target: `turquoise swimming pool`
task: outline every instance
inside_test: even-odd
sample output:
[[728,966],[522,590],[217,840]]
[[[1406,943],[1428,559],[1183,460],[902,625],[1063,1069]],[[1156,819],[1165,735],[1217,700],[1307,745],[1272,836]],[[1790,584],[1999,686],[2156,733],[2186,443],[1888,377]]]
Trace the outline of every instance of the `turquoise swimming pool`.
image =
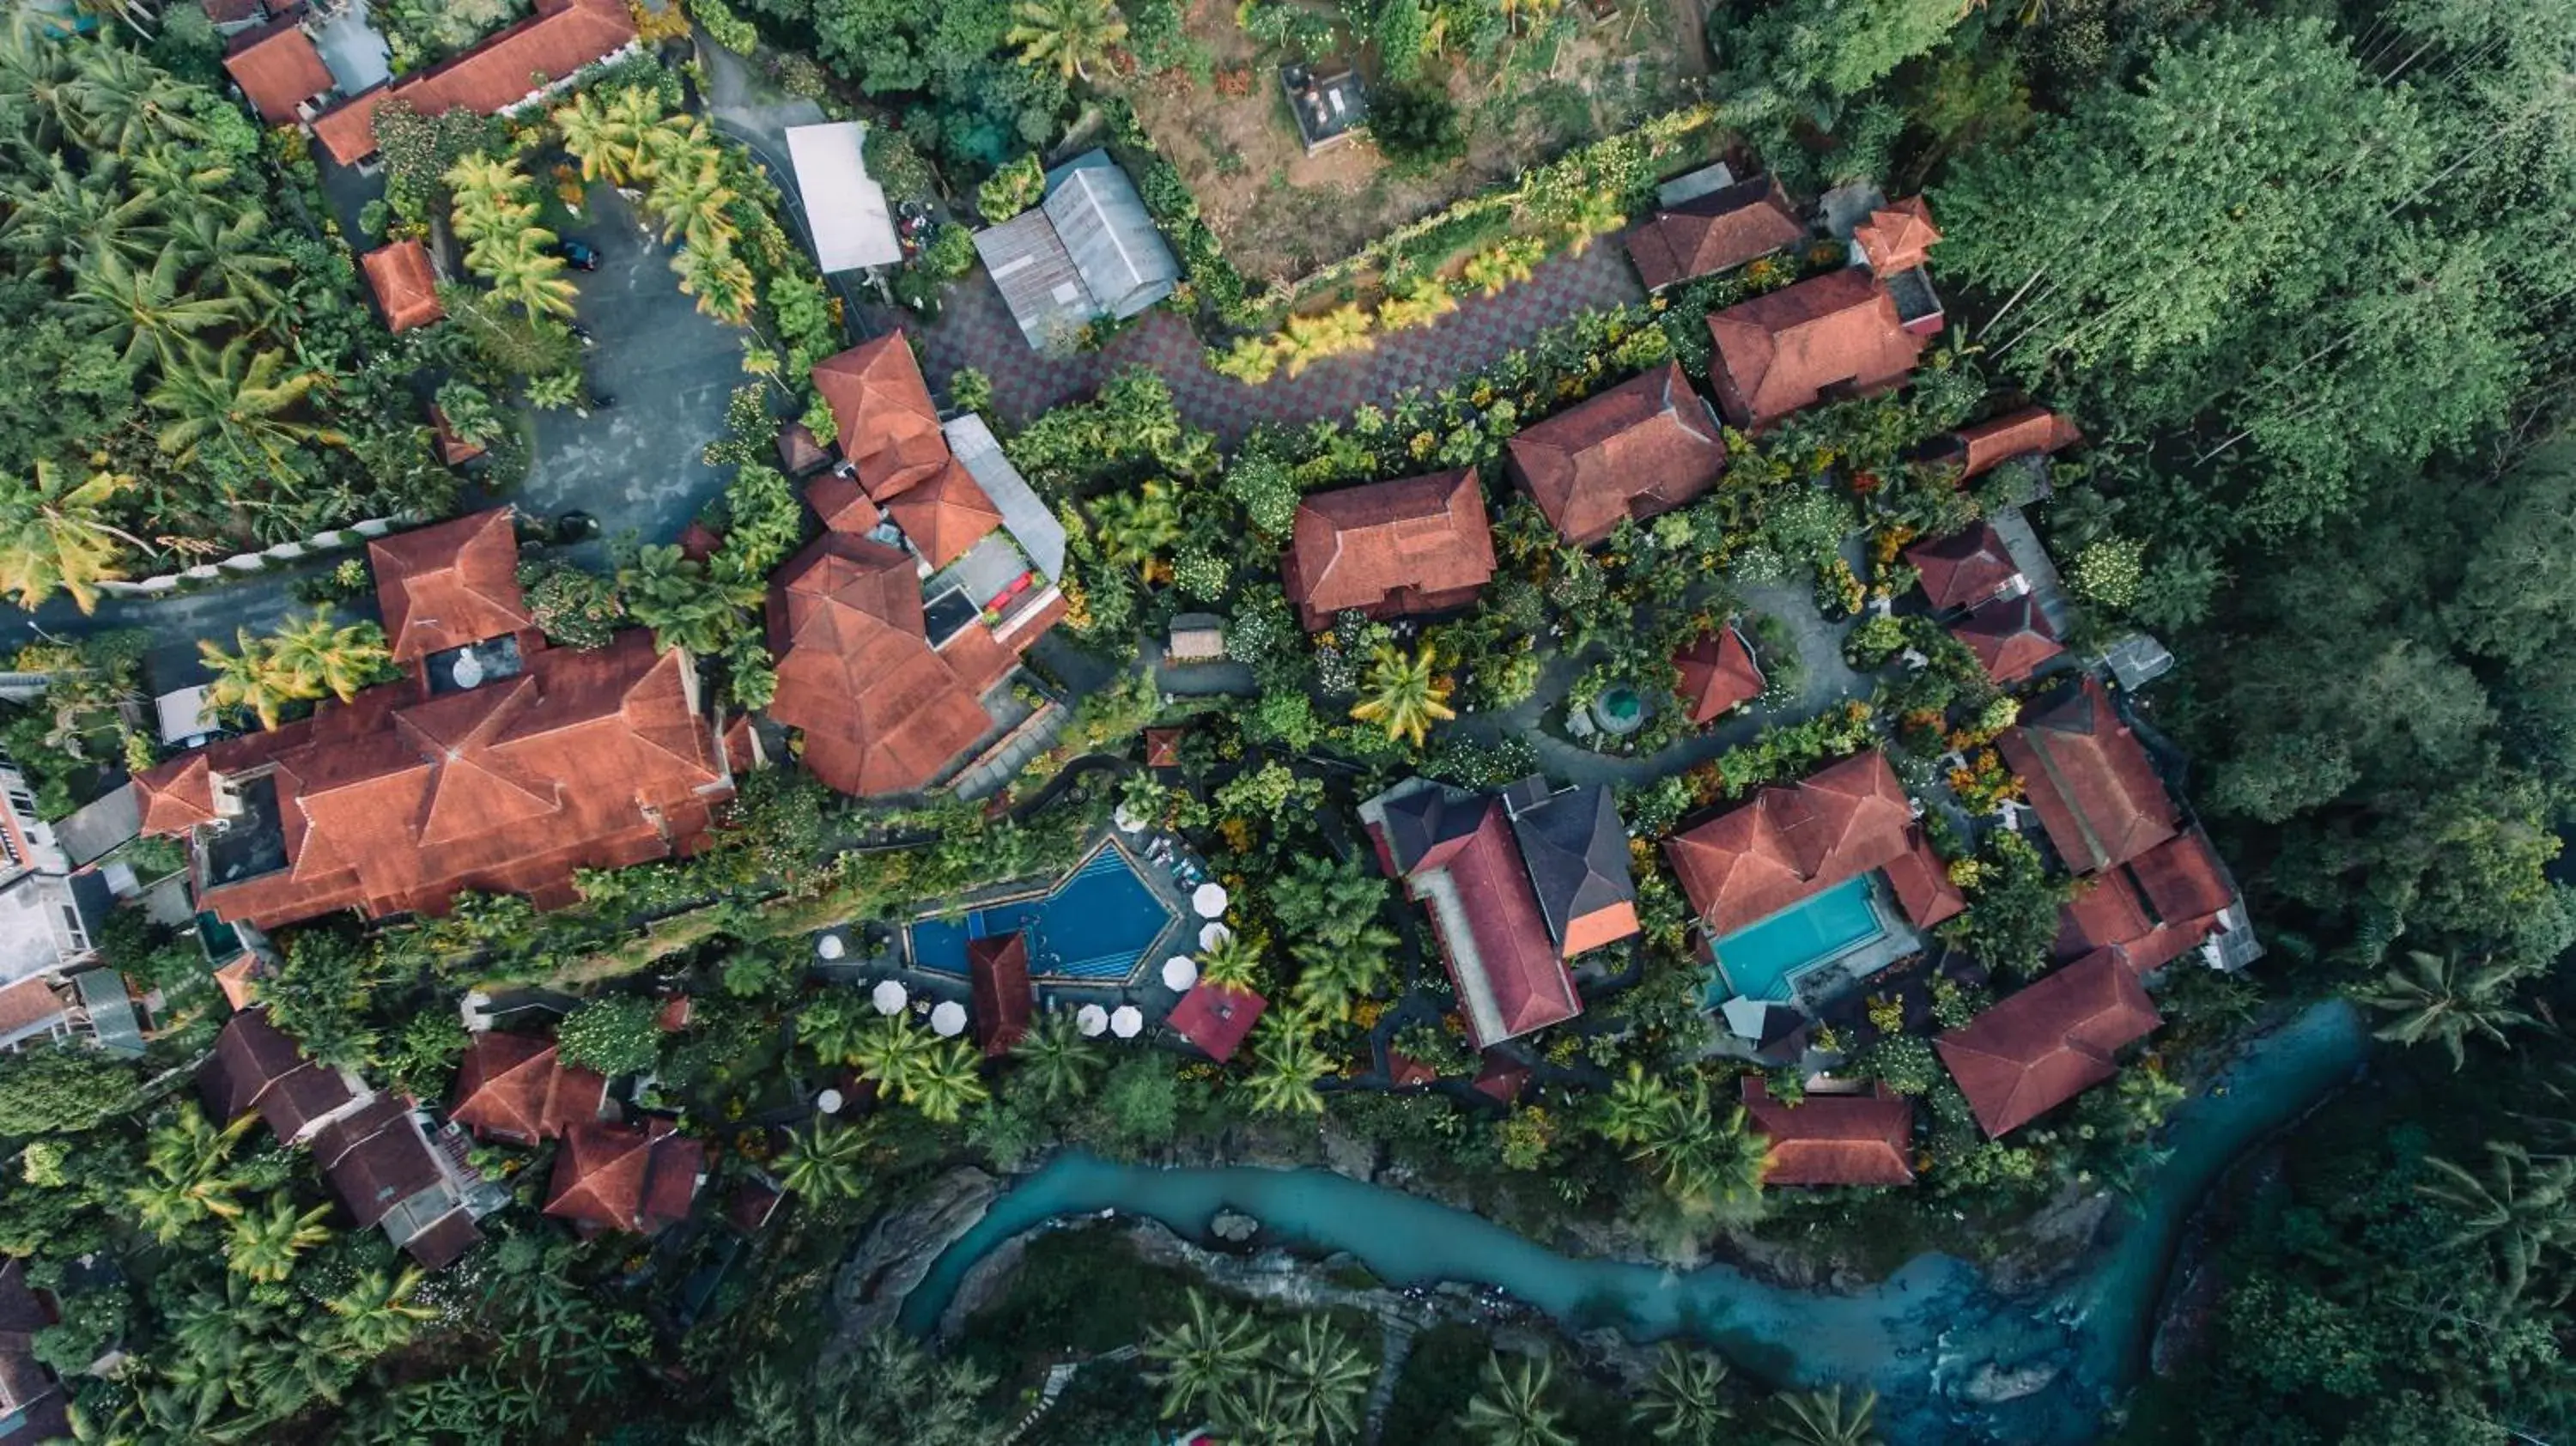
[[1031,975],[1101,982],[1124,979],[1131,974],[1175,920],[1175,912],[1146,885],[1123,850],[1105,842],[1058,885],[1044,893],[990,905],[968,912],[962,919],[924,918],[908,926],[911,957],[918,967],[963,976],[968,972],[966,953],[969,941],[1018,931],[1026,934]]
[[1881,936],[1886,930],[1873,904],[1871,879],[1865,874],[1828,889],[1715,942],[1713,946],[1721,977],[1710,989],[1712,1003],[1736,996],[1783,1002],[1792,1000],[1791,979],[1804,969]]

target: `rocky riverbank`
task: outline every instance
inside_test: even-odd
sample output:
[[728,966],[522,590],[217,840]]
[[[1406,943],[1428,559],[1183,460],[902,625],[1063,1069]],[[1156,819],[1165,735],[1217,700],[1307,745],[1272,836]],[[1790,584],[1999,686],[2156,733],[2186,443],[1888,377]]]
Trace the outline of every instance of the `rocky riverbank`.
[[838,1324],[828,1354],[837,1354],[874,1330],[893,1326],[904,1302],[940,1256],[978,1223],[1003,1190],[1003,1182],[982,1170],[964,1166],[938,1178],[920,1197],[876,1219],[843,1264],[832,1290]]

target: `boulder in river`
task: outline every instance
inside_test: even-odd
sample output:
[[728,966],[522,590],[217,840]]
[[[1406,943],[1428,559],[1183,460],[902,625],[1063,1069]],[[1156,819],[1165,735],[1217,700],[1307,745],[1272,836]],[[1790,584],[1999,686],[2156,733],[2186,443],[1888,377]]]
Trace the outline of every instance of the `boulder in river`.
[[2043,1361],[2008,1369],[1988,1360],[1979,1365],[1974,1373],[1958,1390],[1962,1398],[1979,1404],[1992,1405],[2031,1396],[2045,1389],[2057,1380],[2063,1369],[2059,1362]]
[[1261,1221],[1250,1215],[1230,1208],[1219,1210],[1210,1220],[1209,1231],[1215,1238],[1232,1243],[1240,1244],[1250,1240],[1261,1231]]

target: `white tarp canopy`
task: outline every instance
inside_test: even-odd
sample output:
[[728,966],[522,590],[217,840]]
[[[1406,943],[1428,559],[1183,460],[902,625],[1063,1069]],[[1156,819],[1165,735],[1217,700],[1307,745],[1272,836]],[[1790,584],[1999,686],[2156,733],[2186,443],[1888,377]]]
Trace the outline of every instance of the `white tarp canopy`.
[[819,270],[827,274],[901,262],[902,251],[883,189],[867,174],[862,151],[863,128],[855,121],[792,127],[785,132],[797,186],[812,233]]
[[208,688],[202,685],[195,685],[160,695],[156,698],[157,723],[161,741],[167,744],[179,744],[218,731],[222,722],[207,704]]
[[964,1006],[953,1000],[941,1001],[932,1011],[930,1021],[934,1032],[943,1037],[954,1037],[962,1033],[967,1023],[967,1012]]

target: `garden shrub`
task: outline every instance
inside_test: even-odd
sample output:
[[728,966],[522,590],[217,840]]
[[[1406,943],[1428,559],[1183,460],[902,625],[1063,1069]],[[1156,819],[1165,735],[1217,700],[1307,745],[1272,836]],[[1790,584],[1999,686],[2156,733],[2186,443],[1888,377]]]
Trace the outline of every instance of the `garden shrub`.
[[1388,158],[1407,168],[1428,169],[1463,157],[1466,147],[1465,133],[1457,107],[1442,90],[1426,85],[1397,85],[1384,88],[1372,98],[1367,122],[1371,135]]
[[1043,199],[1046,181],[1039,158],[1033,151],[996,170],[977,190],[975,206],[987,224],[998,224],[1023,213]]

